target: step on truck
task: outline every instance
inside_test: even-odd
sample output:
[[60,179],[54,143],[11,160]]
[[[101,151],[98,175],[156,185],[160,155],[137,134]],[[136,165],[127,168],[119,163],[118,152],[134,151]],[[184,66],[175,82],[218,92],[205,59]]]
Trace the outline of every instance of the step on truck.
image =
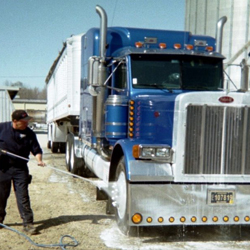
[[189,32],[121,27],[107,27],[107,15],[102,7],[96,5],[96,11],[100,17],[100,28],[92,28],[83,34],[70,37],[65,43],[62,50],[52,66],[46,80],[48,92],[48,144],[54,152],[65,151],[66,164],[69,171],[87,177],[93,174],[112,190],[106,195],[101,196],[99,191],[97,196],[107,198],[107,211],[115,213],[117,224],[121,231],[126,234],[145,226],[195,225],[250,225],[250,135],[250,96],[246,82],[237,90],[230,90],[224,87],[223,62],[224,58],[221,54],[223,28],[227,17],[222,17],[217,24],[216,39],[209,36],[194,35]]

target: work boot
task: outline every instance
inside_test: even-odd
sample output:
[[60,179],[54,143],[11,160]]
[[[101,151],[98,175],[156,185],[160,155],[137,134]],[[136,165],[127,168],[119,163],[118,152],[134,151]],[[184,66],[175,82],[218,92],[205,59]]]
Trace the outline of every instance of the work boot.
[[23,231],[28,234],[30,235],[34,235],[37,234],[37,229],[32,225],[34,224],[28,224],[24,226]]

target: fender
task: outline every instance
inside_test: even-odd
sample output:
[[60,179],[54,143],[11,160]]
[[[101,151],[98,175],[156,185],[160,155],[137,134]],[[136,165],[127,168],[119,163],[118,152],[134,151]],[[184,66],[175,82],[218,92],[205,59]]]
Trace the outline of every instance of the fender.
[[110,167],[110,181],[113,181],[114,179],[116,168],[121,157],[124,156],[126,172],[126,177],[129,182],[166,182],[173,181],[174,178],[173,173],[172,165],[168,163],[160,162],[149,160],[138,160],[133,157],[132,151],[133,145],[146,143],[143,141],[123,139],[118,141],[115,145],[112,155]]

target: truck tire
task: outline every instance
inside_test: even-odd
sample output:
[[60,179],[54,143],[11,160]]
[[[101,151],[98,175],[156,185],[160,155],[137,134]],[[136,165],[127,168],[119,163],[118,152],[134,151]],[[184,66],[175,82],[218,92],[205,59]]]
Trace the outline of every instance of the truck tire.
[[70,172],[77,175],[87,177],[85,174],[85,167],[84,160],[81,158],[76,157],[75,152],[74,146],[74,142],[72,142],[72,144],[70,146],[71,149],[70,154]]
[[74,150],[74,143],[71,143],[70,148],[71,149],[70,152],[70,163],[69,167],[70,167],[69,171],[73,174],[74,174],[78,175],[79,171],[79,163],[78,159],[75,155]]
[[66,167],[69,172],[70,170],[70,158],[71,152],[70,154],[71,150],[71,147],[72,143],[70,141],[70,136],[67,136],[66,143],[65,158]]
[[51,152],[54,153],[58,153],[59,145],[57,142],[52,142],[51,145]]
[[65,155],[65,159],[67,170],[72,173],[80,176],[87,177],[95,177],[95,175],[87,168],[83,159],[81,158],[77,158],[74,153],[75,152],[74,147],[74,137],[72,134],[68,134],[66,140]]
[[66,143],[61,142],[59,146],[60,153],[65,153],[66,151]]
[[50,149],[51,149],[51,141],[48,141],[47,144],[47,148]]
[[116,195],[117,197],[115,201],[116,205],[115,206],[115,215],[117,224],[121,232],[126,235],[131,235],[131,236],[135,234],[137,227],[133,227],[128,225],[129,220],[128,215],[128,182],[126,178],[126,174],[124,157],[122,157],[119,162],[117,168],[115,176],[116,188],[117,192]]

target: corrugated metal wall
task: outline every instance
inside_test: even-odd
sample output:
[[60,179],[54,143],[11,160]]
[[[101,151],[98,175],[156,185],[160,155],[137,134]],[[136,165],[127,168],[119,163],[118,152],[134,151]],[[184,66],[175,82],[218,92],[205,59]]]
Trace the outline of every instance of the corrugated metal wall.
[[0,90],[0,122],[10,121],[11,119],[11,115],[14,110],[14,105],[13,107],[12,101],[7,90],[1,89]]
[[[246,48],[236,59],[235,56],[249,41],[249,46],[250,44],[250,0],[186,0],[185,23],[185,30],[190,31],[195,34],[203,34],[215,37],[216,29],[216,24],[220,17],[227,16],[227,21],[224,27],[222,50],[223,55],[226,57],[225,63],[229,62],[231,64],[239,64],[244,57],[246,59],[248,64],[250,64],[250,60],[248,54],[250,50],[250,47]],[[241,71],[239,66],[227,66],[226,70],[235,84],[239,87],[240,85],[240,73]],[[230,86],[233,89],[232,83]]]

